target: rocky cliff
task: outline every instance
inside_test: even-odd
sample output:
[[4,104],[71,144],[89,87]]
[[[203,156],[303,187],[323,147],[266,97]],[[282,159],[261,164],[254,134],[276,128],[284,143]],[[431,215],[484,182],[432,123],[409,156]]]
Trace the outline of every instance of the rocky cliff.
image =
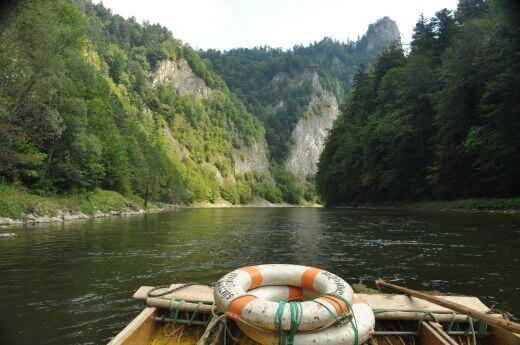
[[268,172],[269,170],[269,163],[267,157],[266,147],[265,142],[258,143],[256,138],[251,146],[245,146],[245,145],[238,149],[233,149],[232,152],[234,161],[235,173],[244,173],[249,171]]
[[[293,90],[304,88],[310,89],[310,97],[291,134],[291,139],[292,145],[289,151],[288,156],[284,163],[285,167],[301,179],[305,179],[306,177],[315,173],[318,160],[323,149],[326,136],[328,131],[331,127],[339,112],[337,98],[331,91],[325,90],[320,81],[319,73],[315,70],[306,70],[290,77],[286,72],[281,72],[275,75],[272,80],[272,88],[277,89],[282,88]],[[274,113],[282,111],[287,105],[287,100],[281,99],[275,104],[267,108]]]
[[369,55],[376,54],[387,47],[391,43],[395,41],[400,41],[401,35],[396,22],[388,17],[383,17],[374,23],[369,25],[369,27],[366,33],[357,44],[356,49],[361,52]]
[[[317,163],[324,146],[328,132],[339,113],[338,101],[337,96],[327,90],[321,85],[318,73],[306,71],[300,75],[300,86],[306,80],[310,80],[312,84],[312,94],[304,115],[300,118],[291,134],[292,146],[285,164],[286,168],[302,179],[316,173]],[[374,56],[394,42],[400,40],[400,32],[395,22],[387,16],[368,26],[367,32],[357,44],[356,49],[361,55]],[[336,55],[326,57],[333,73],[341,73],[345,68],[344,64]],[[284,79],[280,72],[273,81],[277,82]]]
[[400,39],[400,34],[395,22],[386,16],[370,25],[365,35],[356,42],[342,42],[327,38],[307,46],[295,46],[292,50],[286,51],[265,47],[249,49],[241,48],[223,52],[212,50],[202,53],[203,57],[211,62],[211,66],[226,82],[231,91],[242,100],[252,114],[263,122],[272,160],[281,165],[303,180],[309,175],[313,175],[328,132],[337,116],[339,105],[352,88],[352,78],[361,63],[369,68],[378,54],[393,42]]
[[152,85],[157,86],[161,84],[172,83],[182,96],[183,95],[193,93],[203,98],[207,97],[211,94],[211,89],[206,84],[203,79],[198,76],[194,73],[185,59],[180,59],[177,61],[165,60],[160,62],[152,78]]
[[[212,89],[207,86],[203,79],[195,74],[188,63],[184,58],[177,61],[165,60],[160,62],[156,70],[151,79],[152,85],[156,87],[160,85],[171,83],[177,89],[181,95],[188,95],[192,94],[203,99],[210,97],[213,93]],[[265,140],[263,137],[253,138],[251,145],[243,144],[238,148],[232,148],[231,152],[234,169],[234,173],[244,173],[250,171],[265,172],[269,172],[269,165]],[[169,128],[165,126],[164,134],[172,150],[182,159],[190,157],[190,151],[186,146],[182,145]],[[215,176],[219,183],[223,182],[221,171],[211,168],[211,170],[215,170]],[[221,158],[216,154],[211,163],[216,163],[216,161]]]
[[325,91],[320,94],[313,95],[309,103],[306,115],[299,120],[291,135],[294,144],[290,151],[289,156],[285,163],[286,168],[302,179],[308,176],[316,173],[317,163],[323,150],[328,132],[339,113],[337,98],[329,91]]

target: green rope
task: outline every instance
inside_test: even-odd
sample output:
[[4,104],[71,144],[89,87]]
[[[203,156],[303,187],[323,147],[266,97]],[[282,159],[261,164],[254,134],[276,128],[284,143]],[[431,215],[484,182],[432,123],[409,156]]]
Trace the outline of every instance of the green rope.
[[169,312],[170,316],[171,318],[174,312],[173,308],[173,304],[175,301],[175,299],[171,298],[173,299],[170,299],[168,307]]
[[427,319],[427,317],[430,317],[431,320],[436,322],[439,323],[439,321],[438,319],[432,311],[428,310],[425,310],[421,313],[423,314],[419,321],[418,322],[417,331],[419,334],[421,326],[421,325],[423,321]]
[[197,315],[201,305],[202,305],[202,302],[198,302],[192,315],[192,316],[189,321],[188,324],[190,326],[194,320],[196,316]]
[[314,300],[312,301],[322,306],[331,314],[332,318],[338,321],[339,319],[335,313],[325,304],[321,302],[318,300]]
[[[301,303],[297,301],[293,302],[280,301],[278,307],[277,311],[275,315],[275,326],[278,331],[278,345],[294,345],[294,337],[302,319],[302,307]],[[286,305],[289,305],[290,315],[290,328],[288,332],[285,332],[283,327],[284,323],[284,319],[283,317]]]
[[175,301],[176,300],[172,298],[169,303],[169,308],[170,316],[172,319],[172,323],[174,323],[177,321],[180,311],[180,309],[181,305],[185,303],[184,299],[179,301],[177,306],[174,312],[173,304]]
[[480,321],[479,324],[478,337],[484,337],[486,335],[487,331],[487,323]]
[[472,341],[473,345],[475,345],[477,344],[476,337],[476,333],[474,327],[474,320],[472,317],[468,316],[469,327],[467,331],[468,336],[470,333],[472,337]]
[[453,326],[455,322],[455,319],[457,315],[455,312],[452,312],[452,317],[448,326],[447,331],[447,332],[451,332]]
[[[338,319],[341,327],[346,323],[342,320],[347,320],[346,324],[347,323],[351,323],[354,333],[354,345],[359,345],[359,335],[357,321],[353,312],[353,308],[346,298],[340,295],[335,293],[327,293],[320,295],[325,297],[328,296],[333,296],[339,299],[344,302],[351,314],[349,315],[347,311],[343,311],[342,315],[338,315]],[[337,301],[333,301],[339,305],[342,311],[342,306]]]

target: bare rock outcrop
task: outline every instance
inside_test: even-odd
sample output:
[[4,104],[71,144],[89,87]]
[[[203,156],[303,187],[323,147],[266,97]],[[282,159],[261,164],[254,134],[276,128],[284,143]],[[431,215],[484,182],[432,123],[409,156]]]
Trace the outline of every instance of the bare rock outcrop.
[[234,161],[235,173],[244,173],[250,171],[267,172],[269,168],[269,162],[267,156],[266,147],[265,143],[261,143],[254,139],[252,146],[247,146],[243,145],[241,148],[232,150],[233,157]]
[[339,113],[338,103],[336,97],[328,91],[325,91],[321,94],[314,94],[309,102],[307,114],[300,119],[292,132],[292,137],[294,144],[285,163],[286,168],[302,179],[306,178],[309,175],[315,174],[317,169],[317,163],[325,145],[325,140],[332,125]]
[[211,94],[211,89],[206,84],[203,79],[198,76],[194,73],[186,60],[182,59],[176,61],[164,60],[159,63],[158,67],[153,76],[151,81],[153,86],[157,86],[170,83],[178,90],[181,95],[188,94],[195,94],[203,98],[207,97]]
[[[309,175],[313,175],[316,171],[319,157],[324,148],[325,142],[328,132],[339,113],[338,101],[335,95],[331,92],[324,89],[320,82],[319,74],[314,70],[306,70],[298,75],[290,77],[287,73],[281,72],[274,76],[271,82],[274,87],[282,87],[297,88],[309,86],[313,89],[305,113],[302,114],[291,134],[291,140],[294,143],[285,162],[285,167],[301,179],[305,179]],[[286,104],[285,100],[281,100],[269,107],[272,112],[276,112]]]

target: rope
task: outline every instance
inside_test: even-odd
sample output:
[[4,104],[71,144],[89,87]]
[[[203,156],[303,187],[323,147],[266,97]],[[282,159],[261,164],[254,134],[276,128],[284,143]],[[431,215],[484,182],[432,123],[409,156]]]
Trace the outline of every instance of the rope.
[[447,331],[450,332],[451,332],[453,326],[455,322],[455,319],[457,315],[455,312],[452,312],[452,317],[448,326]]
[[[342,314],[337,316],[339,317],[337,319],[342,327],[346,324],[351,323],[354,333],[354,345],[359,345],[359,334],[358,330],[357,321],[353,312],[349,313],[347,312],[353,310],[351,304],[342,296],[338,294],[334,293],[326,293],[321,295],[321,296],[325,297],[329,296],[333,296],[341,300],[347,307],[349,311],[344,311],[341,306],[338,302],[331,299],[330,300],[335,302],[339,305],[341,310],[342,310]],[[346,322],[343,320],[347,320]]]
[[202,302],[198,302],[193,313],[191,318],[190,319],[188,323],[188,325],[191,325],[199,311],[200,307],[202,304]]
[[178,304],[174,312],[173,308],[173,304],[175,301],[175,299],[171,299],[169,303],[169,308],[170,316],[172,319],[172,323],[176,323],[177,320],[180,312],[180,306],[186,302],[183,300],[178,301]]
[[487,323],[480,321],[479,324],[478,337],[484,337],[486,335],[487,331]]
[[472,317],[468,316],[469,327],[467,331],[467,334],[471,334],[472,338],[472,341],[473,345],[475,345],[477,344],[476,339],[476,334],[474,328],[473,322],[474,320]]
[[227,333],[228,329],[227,322],[227,318],[225,317],[223,318],[224,330],[225,328],[223,340],[224,345],[227,345]]
[[[435,321],[435,322],[439,323],[438,319],[432,311],[428,310],[425,310],[421,313],[423,314],[419,321],[418,320],[417,331],[419,334],[422,322],[428,318],[426,317],[430,317],[431,321]],[[454,320],[454,317],[451,319]]]
[[227,323],[227,319],[225,314],[217,315],[216,311],[220,312],[215,304],[214,306],[213,304],[213,308],[211,309],[212,315],[218,321],[223,323],[224,327],[224,339],[223,345],[227,345],[227,337],[229,336],[234,343],[239,343],[239,339],[236,338],[232,335]]
[[[171,286],[169,285],[162,285],[155,287],[148,291],[147,296],[148,297],[152,298],[161,297],[165,295],[169,294],[187,287],[194,285],[196,283],[188,283],[172,288],[168,288]],[[153,292],[161,289],[166,289],[168,290],[155,294],[153,294]]]
[[[294,345],[294,337],[302,319],[302,308],[301,303],[297,301],[293,302],[280,301],[278,307],[277,311],[275,315],[275,326],[278,331],[278,345]],[[289,305],[290,315],[290,328],[286,335],[283,327],[284,321],[283,315],[287,304]]]
[[477,342],[476,337],[480,338],[486,335],[487,329],[487,325],[485,322],[479,321],[479,326],[477,331],[475,331],[474,323],[477,321],[468,315],[468,320],[469,326],[467,331],[467,335],[471,335],[473,345],[477,345]]
[[339,319],[335,313],[325,304],[321,302],[318,300],[312,300],[316,303],[322,306],[330,313],[332,317],[335,321],[335,322],[339,320]]

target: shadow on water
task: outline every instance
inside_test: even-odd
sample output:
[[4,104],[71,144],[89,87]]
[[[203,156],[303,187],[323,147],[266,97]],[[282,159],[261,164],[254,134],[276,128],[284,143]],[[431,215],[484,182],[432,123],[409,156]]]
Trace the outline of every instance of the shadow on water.
[[242,209],[191,209],[168,213],[151,214],[140,217],[117,218],[13,229],[18,237],[0,240],[0,344],[97,344],[105,342],[129,321],[141,307],[131,300],[132,292],[141,285],[156,285],[174,282],[213,282],[230,270],[240,266],[264,263],[290,263],[317,266],[338,274],[352,283],[360,281],[369,282],[380,277],[395,281],[413,288],[479,296],[488,304],[516,314],[520,313],[518,270],[520,258],[520,215],[510,215],[358,210],[333,210],[314,208],[246,208]]

